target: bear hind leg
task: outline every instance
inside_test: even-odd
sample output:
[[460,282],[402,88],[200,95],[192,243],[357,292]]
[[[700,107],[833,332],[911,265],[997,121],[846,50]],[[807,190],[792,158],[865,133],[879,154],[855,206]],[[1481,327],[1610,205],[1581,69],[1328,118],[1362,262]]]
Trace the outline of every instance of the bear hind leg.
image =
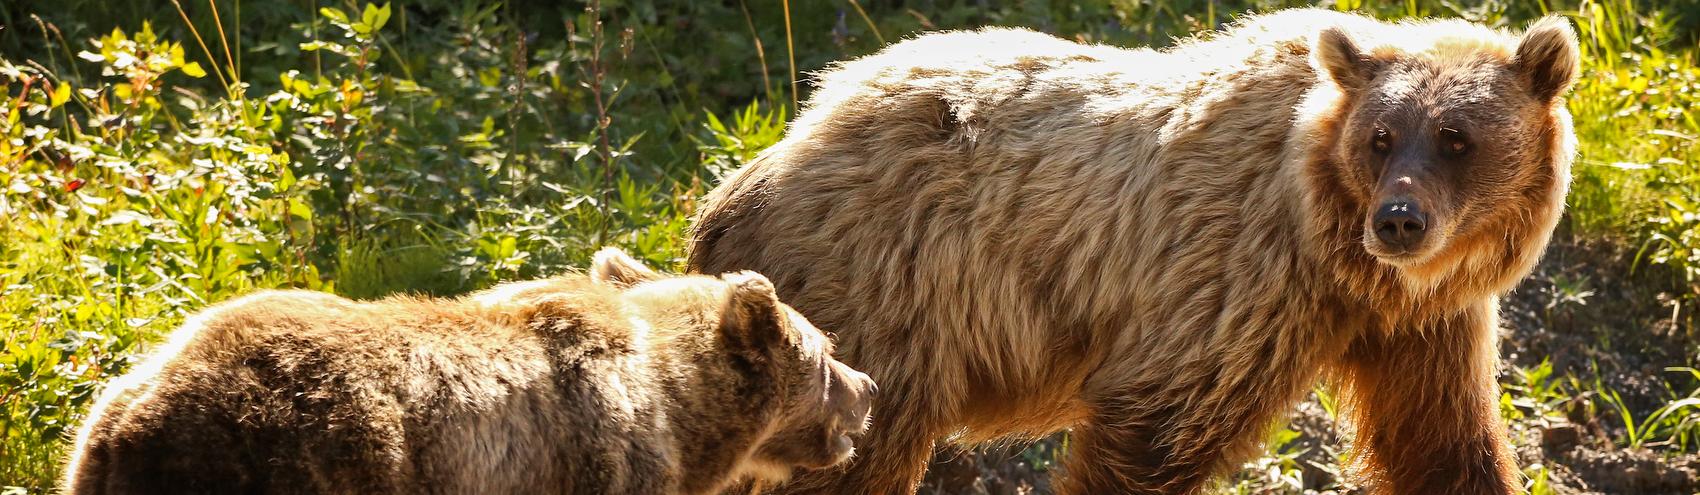
[[1125,394],[1096,405],[1091,420],[1070,431],[1069,450],[1063,462],[1062,477],[1054,485],[1058,494],[1073,495],[1116,493],[1147,495],[1187,495],[1200,493],[1229,452],[1237,448],[1233,435],[1227,432],[1182,431],[1187,426],[1176,424],[1173,420],[1191,412],[1178,405],[1155,406],[1126,399],[1140,394]]

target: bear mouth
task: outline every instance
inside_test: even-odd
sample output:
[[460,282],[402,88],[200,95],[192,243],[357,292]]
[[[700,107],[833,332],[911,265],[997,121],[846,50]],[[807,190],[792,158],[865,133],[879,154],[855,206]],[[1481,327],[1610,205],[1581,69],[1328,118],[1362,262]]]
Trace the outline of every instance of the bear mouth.
[[830,428],[826,431],[824,452],[826,456],[821,465],[815,467],[826,467],[844,462],[854,455],[855,443],[850,430],[842,428]]
[[1435,251],[1434,246],[1439,243],[1432,239],[1426,240],[1413,246],[1397,246],[1386,244],[1376,238],[1373,231],[1366,227],[1364,230],[1361,245],[1365,252],[1375,258],[1380,262],[1395,267],[1406,267],[1420,264],[1432,257]]
[[871,422],[869,415],[864,413],[858,417],[847,415],[835,418],[827,429],[828,448],[831,453],[835,463],[848,459],[854,452],[854,439],[863,436],[868,430]]
[[834,453],[835,462],[840,462],[850,457],[854,451],[854,441],[847,432],[838,434],[833,440],[832,449]]
[[1418,253],[1407,250],[1399,250],[1391,249],[1381,246],[1367,245],[1365,250],[1369,254],[1377,259],[1377,260],[1390,265],[1401,266],[1413,264],[1423,258]]

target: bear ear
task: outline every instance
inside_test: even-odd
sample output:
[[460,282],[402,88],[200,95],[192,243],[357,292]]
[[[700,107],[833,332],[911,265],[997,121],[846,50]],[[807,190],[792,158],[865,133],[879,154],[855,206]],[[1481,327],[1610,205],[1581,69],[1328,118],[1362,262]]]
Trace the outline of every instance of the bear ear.
[[664,278],[660,274],[648,268],[641,262],[634,259],[618,248],[612,247],[605,247],[594,255],[591,271],[591,278],[594,283],[603,284],[621,288],[627,288],[640,283]]
[[719,328],[724,338],[738,347],[755,350],[765,349],[776,339],[782,335],[782,312],[773,284],[765,277],[750,270],[726,274],[722,278],[729,286]]
[[1343,89],[1350,93],[1369,86],[1381,64],[1362,51],[1354,40],[1341,27],[1329,27],[1319,32],[1313,51],[1317,67],[1322,73],[1326,74]]
[[1548,16],[1534,23],[1524,34],[1517,48],[1513,65],[1516,71],[1524,77],[1535,97],[1544,102],[1550,102],[1566,91],[1578,76],[1580,70],[1578,40],[1569,22],[1560,16]]

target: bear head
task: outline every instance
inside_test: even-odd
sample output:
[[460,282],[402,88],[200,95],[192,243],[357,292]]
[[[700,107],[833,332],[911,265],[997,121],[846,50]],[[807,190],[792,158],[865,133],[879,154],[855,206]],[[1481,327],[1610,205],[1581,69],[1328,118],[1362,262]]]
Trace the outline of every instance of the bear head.
[[868,376],[832,358],[833,342],[795,310],[778,300],[774,285],[762,275],[747,271],[711,276],[663,276],[619,251],[611,248],[597,253],[591,273],[592,281],[623,288],[626,300],[651,327],[651,338],[661,341],[676,356],[688,356],[696,390],[683,395],[721,394],[710,402],[731,401],[756,413],[718,420],[757,425],[759,440],[739,463],[743,472],[765,479],[784,479],[793,467],[824,468],[848,459],[853,451],[852,437],[865,433],[876,386]]
[[[1535,23],[1518,37],[1456,21],[1402,24],[1380,32],[1350,31],[1342,27],[1326,28],[1314,39],[1313,62],[1320,74],[1340,90],[1338,130],[1329,151],[1334,172],[1360,215],[1362,248],[1380,262],[1417,278],[1449,269],[1474,252],[1505,252],[1504,248],[1541,250],[1549,234],[1567,188],[1574,146],[1570,122],[1561,100],[1579,72],[1579,47],[1568,21],[1551,16]],[[1546,224],[1524,230],[1520,225]]]

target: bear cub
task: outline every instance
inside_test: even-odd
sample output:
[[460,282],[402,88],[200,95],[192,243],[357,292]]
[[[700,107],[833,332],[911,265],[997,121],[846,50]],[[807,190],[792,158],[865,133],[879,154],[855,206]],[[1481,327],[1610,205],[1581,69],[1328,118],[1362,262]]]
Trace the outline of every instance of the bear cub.
[[741,478],[769,479],[797,468],[821,468],[843,462],[853,452],[851,437],[865,431],[874,385],[867,376],[832,359],[832,343],[802,316],[776,298],[773,284],[755,272],[683,276],[660,275],[615,248],[597,254],[590,273],[508,284],[456,299],[399,296],[363,302],[307,291],[264,291],[208,308],[177,329],[154,357],[108,387],[79,433],[64,487],[67,493],[712,493]]

